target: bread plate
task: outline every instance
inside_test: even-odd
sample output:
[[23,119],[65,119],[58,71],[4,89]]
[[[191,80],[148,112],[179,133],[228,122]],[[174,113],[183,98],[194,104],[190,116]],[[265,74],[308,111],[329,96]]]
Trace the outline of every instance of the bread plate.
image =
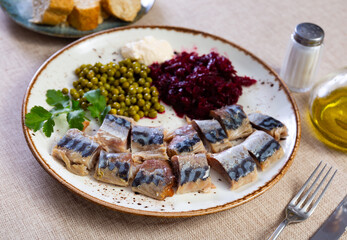
[[115,18],[111,17],[107,19],[95,29],[88,31],[81,31],[69,26],[60,26],[38,25],[31,22],[30,21],[33,12],[31,0],[0,0],[0,5],[3,10],[8,14],[8,16],[18,24],[32,31],[47,35],[56,37],[71,38],[77,38],[108,29],[120,27],[129,25],[137,21],[141,18],[146,14],[147,14],[154,4],[155,0],[141,0],[141,8],[133,22],[127,22],[119,20]]
[[[37,160],[46,171],[63,185],[73,192],[93,202],[115,210],[142,215],[164,217],[182,217],[202,215],[226,210],[243,204],[259,196],[280,180],[292,164],[299,145],[301,131],[299,113],[294,100],[286,86],[273,69],[268,66],[260,59],[238,45],[220,37],[194,30],[176,27],[154,26],[136,26],[108,30],[85,37],[74,42],[59,51],[49,58],[38,70],[29,85],[23,101],[22,112],[23,131],[29,147]],[[285,153],[281,159],[274,163],[265,171],[259,171],[258,180],[235,191],[230,191],[227,182],[215,172],[211,173],[213,183],[216,187],[212,192],[207,194],[201,193],[177,194],[162,201],[155,200],[141,195],[134,194],[130,188],[116,186],[97,182],[92,175],[83,177],[75,175],[69,172],[60,161],[55,160],[51,155],[52,148],[67,130],[67,126],[61,121],[56,123],[54,134],[49,138],[45,137],[42,132],[33,132],[24,126],[25,115],[34,105],[48,106],[45,101],[45,94],[48,89],[61,89],[65,87],[71,88],[76,77],[73,72],[75,68],[85,63],[117,61],[122,59],[119,53],[121,47],[128,42],[137,40],[149,35],[169,41],[175,51],[195,51],[201,54],[208,53],[213,50],[228,57],[239,74],[255,78],[258,82],[250,87],[246,87],[238,103],[242,105],[246,113],[257,111],[273,116],[282,122],[287,126],[289,135],[281,144]],[[166,112],[155,119],[142,118],[137,124],[151,126],[163,126],[170,131],[186,123],[183,118],[179,118],[170,107],[166,105]],[[92,122],[92,129],[97,131],[97,126]]]

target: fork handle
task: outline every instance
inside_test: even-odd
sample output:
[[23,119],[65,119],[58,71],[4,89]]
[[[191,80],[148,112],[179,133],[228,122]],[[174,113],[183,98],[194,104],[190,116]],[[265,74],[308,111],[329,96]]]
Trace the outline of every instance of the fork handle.
[[289,224],[289,220],[287,218],[285,219],[284,219],[272,234],[268,239],[269,240],[273,240],[277,239],[277,238],[285,227]]

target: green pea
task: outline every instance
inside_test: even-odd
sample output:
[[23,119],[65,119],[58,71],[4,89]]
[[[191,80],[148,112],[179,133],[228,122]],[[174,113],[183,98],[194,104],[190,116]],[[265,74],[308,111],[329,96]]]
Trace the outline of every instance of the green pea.
[[128,80],[124,77],[121,77],[119,80],[120,84],[122,84]]
[[113,96],[112,94],[112,99],[113,101],[117,101],[118,97],[118,95],[114,94]]
[[139,99],[143,99],[143,94],[139,93],[135,96]]
[[99,67],[99,71],[102,73],[104,73],[108,70],[107,66],[103,65]]
[[134,66],[134,72],[135,74],[139,74],[141,70],[141,68],[136,66],[135,68]]
[[153,80],[152,79],[151,77],[147,77],[146,80],[148,82],[151,84]]
[[93,84],[92,82],[88,82],[87,85],[88,88],[92,88]]
[[75,74],[78,75],[80,74],[82,70],[80,69],[82,68],[76,68],[75,70]]
[[148,115],[150,118],[156,118],[157,117],[157,113],[158,112],[154,111],[151,110]]
[[80,83],[78,81],[74,81],[73,83],[73,87],[75,87]]
[[118,115],[123,115],[124,114],[124,110],[122,109],[118,109],[117,112]]
[[122,107],[124,109],[126,106],[124,101],[122,102],[120,102],[121,109]]
[[121,107],[121,106],[118,102],[114,102],[112,105],[112,108],[116,109],[120,109]]
[[98,89],[98,86],[94,85],[92,86],[92,90],[94,90]]
[[112,91],[112,92],[114,95],[118,95],[119,94],[119,90],[116,88],[115,87]]
[[142,93],[144,89],[143,87],[138,87],[137,90],[138,93]]
[[[133,73],[130,71],[128,71],[125,75],[125,77],[130,78],[134,77],[133,76]],[[129,68],[129,70],[130,70],[130,69]]]
[[119,71],[120,71],[121,74],[125,74],[127,72],[127,68],[124,66],[122,66]]
[[150,89],[147,87],[146,87],[143,89],[143,93],[147,94],[145,93],[150,93]]
[[83,109],[86,109],[88,107],[88,103],[84,101],[83,100],[81,104],[80,104]]
[[120,94],[118,97],[118,101],[120,102],[124,102],[125,98],[124,94]]
[[89,80],[93,78],[95,75],[94,71],[90,70],[87,75],[87,77]]
[[121,75],[120,71],[117,70],[114,75],[115,78],[119,78]]
[[63,88],[62,91],[63,94],[67,95],[69,92],[70,91],[66,88]]
[[110,69],[108,69],[107,74],[110,78],[111,77],[114,76],[115,72],[114,70]]
[[99,68],[95,66],[93,66],[92,69],[95,73],[98,73],[99,72]]
[[84,95],[84,91],[81,89],[79,90],[78,91],[79,95],[82,96]]
[[70,89],[70,94],[72,95],[78,92],[77,91],[76,89],[75,89]]
[[128,106],[132,105],[131,104],[130,98],[126,97],[125,100],[125,104]]
[[109,113],[112,114],[117,114],[117,110],[113,108],[112,108]]
[[140,72],[140,77],[142,78],[146,78],[147,76],[147,72],[143,70],[141,71]]
[[79,83],[75,88],[76,88],[76,90],[82,89],[82,87]]
[[113,84],[113,85],[117,87],[118,85],[119,87],[120,81],[121,80],[115,80]]
[[135,114],[133,117],[133,118],[135,121],[139,121],[140,119],[140,118],[139,114]]
[[72,94],[72,96],[75,100],[79,98],[81,96],[76,92]]
[[129,82],[124,82],[122,85],[122,87],[126,89],[129,88],[130,85]]
[[152,93],[152,96],[158,97],[159,96],[159,92],[156,90],[154,90],[150,93]]
[[151,100],[152,103],[154,104],[158,102],[158,97],[152,97]]
[[145,100],[150,100],[151,99],[151,95],[149,93],[145,93],[144,96],[143,96]]
[[107,78],[102,76],[100,79],[100,80],[104,85],[107,81]]
[[145,105],[145,101],[143,99],[139,99],[138,102],[138,106],[143,107]]
[[98,79],[95,77],[94,77],[90,80],[92,84],[97,84],[98,83]]
[[159,109],[161,105],[157,102],[158,103],[155,103],[153,107],[154,107],[155,110],[159,110]]
[[148,87],[149,88],[150,87],[150,83],[149,82],[145,82],[144,87]]
[[113,77],[109,77],[108,80],[109,84],[113,84],[115,80],[115,78]]
[[81,83],[81,84],[84,88],[88,83],[88,80],[87,79],[83,79]]
[[110,90],[110,86],[107,82],[105,85],[104,83],[104,86],[106,90]]
[[145,79],[143,78],[139,78],[138,83],[138,84],[142,86],[143,85],[145,84]]
[[105,96],[106,98],[108,94],[107,90],[102,90],[101,93],[101,95]]
[[136,89],[133,87],[129,87],[129,92],[131,95],[135,95],[136,93]]
[[140,117],[140,118],[144,117],[144,112],[142,111],[138,111],[137,113]]
[[132,108],[130,111],[129,109],[129,114],[130,116],[134,116],[136,113]]
[[131,104],[135,104],[137,101],[136,97],[132,97],[130,98]]

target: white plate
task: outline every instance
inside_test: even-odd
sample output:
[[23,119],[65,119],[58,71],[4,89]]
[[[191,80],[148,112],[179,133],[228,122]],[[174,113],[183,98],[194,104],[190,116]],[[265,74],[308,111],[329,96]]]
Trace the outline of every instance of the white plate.
[[[173,27],[145,26],[137,26],[110,30],[86,37],[75,42],[62,49],[46,61],[34,76],[29,86],[23,103],[22,118],[23,123],[25,114],[35,105],[39,105],[50,108],[45,101],[45,94],[48,89],[61,89],[65,87],[72,88],[72,82],[77,79],[73,70],[82,64],[94,63],[98,61],[105,63],[122,59],[119,52],[121,46],[130,41],[134,41],[149,35],[169,41],[176,51],[193,50],[201,54],[208,53],[212,50],[228,57],[232,62],[239,75],[246,75],[259,80],[256,84],[250,87],[245,87],[238,103],[243,105],[246,113],[257,111],[273,116],[281,121],[288,127],[289,135],[281,144],[285,153],[284,157],[272,165],[264,172],[259,171],[258,180],[235,191],[230,191],[225,180],[216,173],[212,171],[212,179],[217,188],[208,194],[198,193],[175,195],[163,201],[159,201],[140,195],[136,195],[128,188],[115,186],[98,182],[91,176],[78,176],[67,171],[62,162],[53,159],[51,155],[52,146],[64,135],[67,127],[63,120],[56,123],[54,134],[48,139],[39,131],[35,133],[23,126],[27,142],[34,155],[43,168],[67,188],[89,200],[115,210],[145,215],[172,217],[201,215],[232,208],[248,201],[261,194],[272,186],[285,174],[292,162],[298,147],[300,136],[300,121],[296,105],[287,88],[273,70],[252,54],[233,43],[212,35],[192,30]],[[138,121],[144,125],[164,125],[169,131],[184,124],[183,120],[175,115],[167,106],[167,111],[154,120],[146,119]]]

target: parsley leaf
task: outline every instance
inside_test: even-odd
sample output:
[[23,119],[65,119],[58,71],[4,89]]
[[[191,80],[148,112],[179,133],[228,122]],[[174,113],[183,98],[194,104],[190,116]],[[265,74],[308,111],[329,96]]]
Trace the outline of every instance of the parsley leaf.
[[100,122],[102,123],[105,117],[111,109],[111,108],[109,105],[105,107],[100,116]]
[[54,122],[53,118],[49,118],[43,125],[43,131],[47,137],[50,137],[53,131],[54,131],[53,127],[55,126],[55,122]]
[[62,108],[66,107],[70,105],[70,100],[69,96],[65,95],[59,90],[48,90],[46,94],[47,99],[46,100],[47,103],[52,106],[56,106]]
[[79,101],[72,99],[71,100],[72,104],[71,108],[72,106],[72,110],[80,110],[81,109]]
[[83,130],[84,125],[83,124],[85,118],[85,114],[84,110],[80,109],[81,110],[76,110],[72,111],[67,114],[67,119],[70,128],[76,128],[80,130]]
[[34,106],[29,113],[26,114],[25,119],[25,124],[28,128],[33,130],[35,132],[40,129],[41,129],[45,121],[49,120],[52,116],[52,113],[51,113],[42,107],[40,106]]
[[[25,124],[28,128],[33,130],[35,132],[42,128],[42,130],[47,137],[50,137],[54,130],[55,123],[54,118],[62,114],[67,114],[66,119],[68,123],[70,128],[76,128],[82,131],[84,127],[83,123],[85,120],[89,120],[85,115],[85,111],[81,107],[79,102],[62,93],[60,90],[48,90],[46,94],[46,101],[50,106],[54,107],[49,111],[40,106],[35,106],[26,114],[25,119]],[[111,110],[111,106],[106,106],[106,99],[101,93],[99,89],[90,91],[84,94],[84,97],[90,102],[90,106],[88,108],[94,118],[98,118],[99,122],[102,123],[106,115]]]
[[111,108],[108,106],[106,106],[106,99],[101,93],[99,89],[95,90],[91,90],[84,94],[84,96],[88,101],[92,105],[88,106],[88,109],[91,113],[92,117],[97,118],[98,118],[100,123],[102,123],[103,120],[106,115],[110,110]]

